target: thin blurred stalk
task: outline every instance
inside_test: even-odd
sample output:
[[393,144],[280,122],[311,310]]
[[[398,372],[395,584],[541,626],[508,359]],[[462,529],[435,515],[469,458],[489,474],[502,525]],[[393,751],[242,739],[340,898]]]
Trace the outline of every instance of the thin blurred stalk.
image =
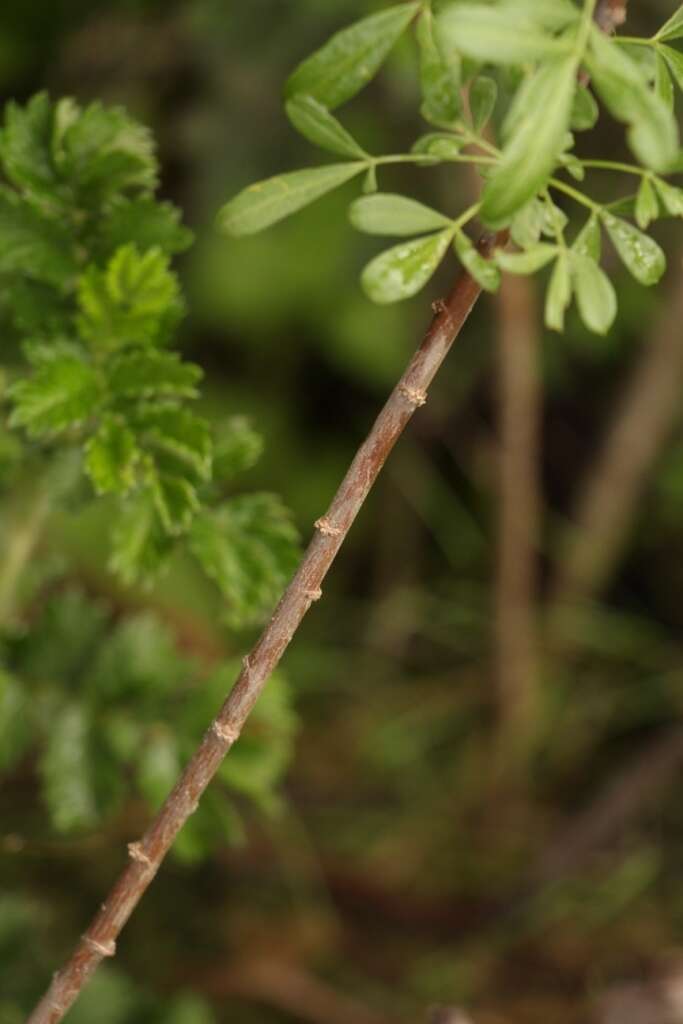
[[551,632],[561,637],[566,613],[587,605],[598,596],[611,577],[622,551],[655,462],[672,431],[679,413],[683,380],[683,275],[679,270],[668,299],[651,338],[644,342],[640,359],[624,392],[601,449],[591,468],[577,501],[570,528],[566,534],[550,596]]
[[536,281],[528,277],[505,275],[498,300],[498,382],[500,429],[499,460],[499,519],[497,572],[495,590],[495,661],[501,752],[523,755],[533,734],[538,712],[538,644],[536,620],[537,549],[541,507],[539,471],[540,447],[541,390],[538,364],[540,347],[539,310]]

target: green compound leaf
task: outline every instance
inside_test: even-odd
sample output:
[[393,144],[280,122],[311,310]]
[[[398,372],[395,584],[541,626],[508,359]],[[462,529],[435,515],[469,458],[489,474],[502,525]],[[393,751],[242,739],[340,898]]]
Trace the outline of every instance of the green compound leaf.
[[350,223],[358,230],[372,235],[389,236],[412,236],[419,233],[433,231],[449,227],[451,223],[450,219],[415,200],[399,195],[387,193],[379,193],[374,195],[363,197],[353,202],[349,211]]
[[558,251],[557,246],[545,243],[540,243],[522,252],[510,253],[500,249],[496,251],[495,261],[499,268],[506,272],[521,275],[529,275],[534,274],[556,258]]
[[44,364],[31,376],[14,384],[9,390],[14,407],[10,417],[10,426],[25,428],[30,436],[36,437],[58,433],[67,428],[79,425],[97,410],[102,398],[102,392],[99,377],[91,365],[76,358],[63,357]]
[[657,50],[657,56],[664,59],[679,89],[683,92],[683,54],[679,51],[671,47],[664,45],[660,45]]
[[582,319],[586,326],[594,332],[603,335],[607,333],[613,324],[617,311],[617,299],[613,285],[599,265],[589,258],[572,252],[572,273],[578,308]]
[[386,304],[404,300],[417,294],[426,284],[433,275],[448,250],[452,237],[451,229],[439,233],[405,242],[380,254],[364,269],[362,276],[362,284],[369,297],[377,303]]
[[281,591],[296,567],[299,555],[298,535],[288,512],[277,497],[269,494],[252,494],[233,499],[214,512],[202,511],[195,520],[189,537],[190,547],[207,575],[214,580],[228,604],[226,617],[229,624],[241,628],[261,621],[271,610]]
[[372,79],[397,41],[422,6],[418,2],[398,5],[364,19],[337,33],[319,50],[301,63],[287,80],[284,93],[288,99],[299,94],[311,95],[331,111],[353,97]]
[[655,52],[655,91],[669,110],[673,110],[674,104],[674,87],[671,75],[666,61],[660,52]]
[[550,60],[571,54],[573,43],[571,39],[559,39],[542,30],[532,17],[526,17],[513,9],[480,4],[459,3],[448,6],[436,19],[436,33],[442,50],[447,56],[454,51],[479,61],[497,64],[519,64],[540,60]]
[[150,445],[173,456],[202,479],[208,479],[211,474],[213,446],[209,424],[206,420],[183,408],[149,406],[144,407],[136,413],[132,421],[140,439],[144,439],[146,446]]
[[101,495],[111,493],[125,494],[134,487],[136,480],[136,468],[140,454],[133,433],[116,417],[109,415],[104,417],[98,430],[88,442],[85,448],[85,468],[97,494]]
[[367,162],[342,163],[293,172],[275,177],[248,187],[227,203],[218,213],[218,229],[236,238],[259,232],[283,219],[348,181],[367,169]]
[[214,439],[213,477],[219,482],[226,482],[255,465],[262,455],[264,446],[262,436],[255,431],[247,417],[235,416],[221,423]]
[[335,154],[357,160],[367,159],[368,155],[328,109],[311,96],[303,94],[295,96],[287,102],[285,107],[288,118],[297,131],[314,144]]
[[111,393],[116,399],[187,398],[196,398],[198,394],[197,386],[203,375],[202,370],[194,364],[182,361],[177,354],[153,349],[145,349],[137,351],[117,353],[107,362],[107,381]]
[[522,249],[527,249],[538,243],[542,235],[546,218],[546,207],[541,201],[534,197],[515,214],[512,220],[510,230],[512,240]]
[[41,195],[56,196],[60,190],[60,181],[52,158],[53,110],[47,93],[41,92],[33,97],[24,108],[13,102],[9,102],[5,109],[4,125],[0,134],[0,160],[7,179],[20,189]]
[[636,200],[635,213],[635,218],[638,225],[643,230],[647,228],[652,221],[656,220],[659,215],[659,203],[652,182],[649,178],[644,176],[641,181]]
[[110,568],[124,583],[131,585],[141,580],[148,581],[154,577],[167,559],[172,547],[171,539],[163,532],[151,491],[147,489],[126,500],[113,532]]
[[545,185],[552,172],[563,147],[568,126],[575,87],[576,68],[574,60],[570,58],[544,64],[521,89],[524,94],[523,112],[519,114],[514,133],[505,147],[499,164],[485,186],[481,214],[483,220],[493,226],[505,223]]
[[679,217],[683,216],[683,190],[661,179],[655,178],[655,185],[660,198],[668,214],[675,217]]
[[109,351],[132,345],[156,345],[163,344],[183,313],[178,280],[169,268],[169,259],[158,248],[141,253],[134,244],[129,244],[118,249],[104,271],[90,265],[79,281],[78,298],[80,313],[77,323],[80,335],[91,348]]
[[660,280],[666,269],[666,258],[664,252],[656,242],[629,223],[603,210],[601,215],[603,223],[620,257],[633,276],[641,283],[648,286],[654,285]]
[[646,73],[620,46],[608,39],[597,29],[592,29],[587,64],[598,93],[614,117],[630,125],[629,144],[634,153],[644,165],[659,171],[667,170],[676,158],[679,146],[678,127],[673,113],[657,93],[650,88]]
[[43,795],[54,827],[61,833],[94,826],[98,817],[94,786],[94,770],[89,742],[90,725],[84,707],[79,704],[68,704],[59,710],[51,719],[45,746],[39,764]]
[[430,132],[417,139],[412,148],[412,153],[430,155],[434,157],[434,162],[437,163],[441,160],[448,160],[459,156],[466,143],[466,139],[444,132]]
[[667,21],[658,32],[654,39],[663,40],[673,40],[683,37],[683,7],[680,7]]
[[592,129],[598,121],[599,117],[599,107],[589,88],[581,86],[577,89],[574,96],[571,115],[570,124],[571,129],[575,131],[584,131]]
[[572,279],[570,270],[569,257],[566,252],[561,252],[556,262],[549,284],[546,297],[545,316],[545,323],[551,329],[561,332],[564,328],[565,313],[571,301],[572,293]]
[[438,125],[452,122],[458,117],[461,107],[460,100],[461,70],[459,58],[452,59],[447,62],[435,40],[433,15],[430,8],[425,8],[417,21],[417,36],[420,64],[420,78],[423,101],[421,112],[426,120]]
[[578,235],[571,249],[579,256],[588,257],[597,263],[601,260],[602,242],[600,224],[596,215],[592,214]]
[[108,208],[105,214],[98,222],[94,243],[96,255],[103,260],[108,260],[119,248],[132,243],[142,252],[156,248],[169,255],[185,251],[193,242],[193,233],[180,223],[180,211],[171,204],[148,198],[129,199],[119,196]]
[[52,285],[62,286],[70,282],[78,272],[72,237],[63,225],[53,220],[49,220],[27,201],[0,185],[0,274],[19,273]]
[[162,472],[157,474],[151,486],[154,504],[165,532],[172,537],[178,536],[188,531],[201,505],[194,485],[184,477]]
[[473,279],[486,291],[494,293],[499,289],[501,278],[500,271],[493,260],[486,260],[462,231],[458,231],[455,236],[454,244],[456,252],[461,262]]
[[87,204],[98,204],[105,199],[129,190],[147,192],[153,191],[158,183],[158,168],[152,136],[147,128],[132,119],[122,108],[106,107],[97,101],[82,111],[74,104],[64,100],[56,120],[53,146],[54,159],[59,174],[73,185]]
[[484,130],[495,108],[498,95],[498,87],[495,80],[481,74],[475,80],[470,89],[469,98],[472,121],[475,132],[480,133]]

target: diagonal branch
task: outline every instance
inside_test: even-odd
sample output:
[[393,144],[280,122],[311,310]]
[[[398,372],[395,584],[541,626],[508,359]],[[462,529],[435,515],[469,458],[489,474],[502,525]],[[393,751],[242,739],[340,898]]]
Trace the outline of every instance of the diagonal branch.
[[[244,662],[237,682],[167,800],[141,840],[128,846],[130,861],[64,968],[54,976],[49,989],[30,1017],[27,1024],[58,1024],[103,959],[116,955],[116,939],[154,877],[180,829],[198,805],[198,801],[238,737],[265,684],[282,657],[311,604],[321,597],[321,584],[387,458],[416,409],[426,402],[427,390],[480,295],[480,286],[467,274],[461,274],[447,300],[436,303],[434,320],[424,339],[354,459],[326,515],[317,521],[315,534],[294,577],[262,635]],[[486,256],[506,240],[506,233],[484,236],[478,248]]]
[[627,0],[600,0],[595,15],[595,21],[602,31],[608,34],[612,34],[619,27],[625,23],[627,15]]

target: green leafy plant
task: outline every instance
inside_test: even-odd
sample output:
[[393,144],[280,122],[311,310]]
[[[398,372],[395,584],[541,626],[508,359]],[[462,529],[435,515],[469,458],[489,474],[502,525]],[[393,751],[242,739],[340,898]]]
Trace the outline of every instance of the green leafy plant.
[[[665,252],[646,232],[655,218],[683,213],[683,192],[667,178],[682,169],[674,89],[681,84],[680,56],[672,43],[683,36],[682,7],[652,39],[607,37],[596,22],[598,0],[500,0],[490,3],[420,1],[392,6],[342,31],[296,69],[285,85],[285,107],[291,123],[308,140],[339,158],[334,164],[294,171],[248,187],[222,208],[218,227],[236,237],[260,231],[361,175],[364,194],[350,205],[351,225],[367,234],[403,239],[374,258],[361,275],[366,292],[380,304],[409,298],[424,288],[451,247],[465,270],[448,300],[437,303],[434,323],[361,448],[285,593],[230,690],[222,672],[204,686],[230,694],[141,840],[129,845],[130,863],[76,950],[30,1018],[32,1024],[60,1020],[100,960],[115,953],[116,938],[213,777],[268,806],[289,751],[293,718],[277,682],[260,713],[273,735],[261,743],[245,735],[231,761],[222,764],[310,605],[320,598],[322,581],[394,443],[417,408],[481,291],[496,292],[503,274],[548,274],[546,324],[561,331],[573,297],[584,323],[598,334],[608,331],[617,313],[617,293],[600,260],[605,236],[637,282],[654,286],[665,271]],[[223,487],[258,454],[258,441],[239,420],[218,431],[193,410],[201,372],[168,349],[184,308],[168,259],[189,242],[174,211],[153,201],[157,173],[148,136],[122,113],[95,106],[83,111],[68,101],[53,106],[41,95],[25,109],[9,108],[0,151],[9,185],[2,193],[11,254],[0,267],[8,277],[11,315],[30,368],[8,387],[10,437],[37,446],[42,459],[68,448],[97,494],[119,502],[111,565],[125,583],[149,579],[181,545],[221,589],[232,623],[241,624],[265,613],[293,565],[294,531],[278,500],[266,495],[224,498]],[[136,788],[157,803],[188,751],[160,719],[160,703],[172,678],[163,631],[141,619],[119,626],[92,620],[98,655],[83,686],[93,688],[96,728],[76,701],[55,709],[46,686],[48,714],[60,723],[57,737],[47,736],[40,767],[46,799],[58,828],[87,823],[118,798],[116,785],[88,788],[74,773],[73,750],[85,751],[88,729],[111,758],[111,777],[133,757]],[[332,113],[366,86],[409,26],[415,25],[422,113],[430,128],[407,152],[374,157]],[[481,195],[456,216],[377,188],[382,167],[404,165],[468,164],[481,175]],[[119,725],[120,702],[135,684],[115,668],[122,657],[136,669],[135,644],[150,629],[160,661],[148,679],[146,708],[133,728]],[[575,134],[593,129],[601,116],[598,101],[625,129],[635,164],[585,158],[575,147]],[[639,183],[635,193],[604,204],[582,187],[589,172],[618,171]],[[11,671],[37,679],[29,648],[16,641],[7,645],[9,707],[21,706]],[[191,692],[178,702],[178,720],[196,733],[206,720],[206,706]],[[478,218],[492,232],[476,245],[464,230]],[[195,826],[181,838],[180,854],[194,856]],[[80,475],[63,472],[65,493]],[[7,458],[23,461],[10,442]],[[11,740],[23,749],[18,724]]]
[[[502,273],[532,274],[551,266],[546,303],[546,325],[560,331],[573,296],[585,325],[599,334],[610,330],[618,309],[613,283],[601,267],[601,241],[606,235],[632,276],[643,285],[656,285],[667,267],[664,251],[646,231],[657,218],[683,216],[683,191],[668,179],[681,170],[679,131],[674,112],[674,89],[683,87],[683,56],[672,44],[683,35],[679,11],[651,38],[607,38],[593,21],[597,0],[545,2],[516,1],[402,3],[343,30],[293,72],[285,88],[287,114],[294,127],[315,145],[344,158],[345,162],[291,172],[248,187],[221,210],[218,224],[229,234],[240,237],[266,228],[351,179],[363,175],[365,196],[352,203],[348,214],[355,229],[372,235],[401,237],[406,240],[377,256],[361,274],[365,291],[375,302],[388,303],[412,297],[426,285],[452,246],[465,269],[488,291],[497,291]],[[367,84],[402,33],[413,24],[415,30],[422,97],[421,114],[434,130],[418,138],[410,152],[371,156],[332,113]],[[385,166],[409,162],[426,168],[441,164],[471,164],[482,176],[481,198],[456,216],[431,209],[405,196],[378,192],[377,173]],[[586,158],[576,151],[577,133],[593,130],[600,116],[599,100],[614,118],[627,126],[628,143],[637,163],[631,164]],[[633,195],[603,204],[580,186],[590,171],[619,171],[639,185]],[[516,251],[499,248],[490,262],[481,257],[463,229],[477,219],[492,229],[509,228]],[[570,238],[567,202],[586,217]]]

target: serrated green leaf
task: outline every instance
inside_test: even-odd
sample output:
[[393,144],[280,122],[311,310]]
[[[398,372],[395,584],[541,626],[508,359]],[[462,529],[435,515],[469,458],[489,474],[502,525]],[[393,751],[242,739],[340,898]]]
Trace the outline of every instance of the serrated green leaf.
[[660,40],[671,40],[683,37],[683,5],[671,16],[659,30],[654,38]]
[[557,246],[545,243],[540,243],[522,252],[509,253],[502,249],[496,250],[495,259],[497,264],[503,271],[515,274],[526,275],[534,274],[545,266],[557,256],[558,250]]
[[373,301],[382,304],[387,304],[406,299],[418,293],[432,277],[447,251],[452,238],[452,232],[448,230],[439,233],[407,241],[380,254],[367,265],[362,275],[362,283],[366,292]]
[[609,213],[602,211],[602,220],[618,253],[631,274],[641,283],[648,286],[656,284],[661,278],[666,268],[666,258],[664,252],[656,242],[629,223]]
[[496,81],[484,75],[479,75],[472,84],[469,94],[470,107],[472,122],[475,132],[481,133],[486,126],[495,108],[498,94],[498,89]]
[[141,580],[147,581],[157,573],[166,560],[171,550],[171,539],[162,531],[152,494],[147,489],[124,501],[121,513],[116,521],[112,537],[112,553],[110,559],[110,569],[129,586]]
[[486,291],[494,293],[499,289],[501,277],[500,272],[494,261],[485,259],[462,231],[458,231],[455,236],[454,245],[458,256],[463,265],[474,280]]
[[353,97],[372,79],[401,35],[420,8],[419,2],[398,5],[363,19],[333,35],[323,47],[300,64],[287,80],[285,92],[287,98],[300,94],[311,95],[331,111]]
[[434,37],[434,23],[431,9],[427,7],[421,13],[417,23],[417,39],[419,51],[421,92],[423,101],[421,109],[423,117],[427,120],[438,125],[454,121],[460,113],[460,59],[446,61],[439,48]]
[[572,293],[572,281],[567,253],[561,252],[556,262],[549,284],[546,297],[545,316],[545,323],[551,329],[562,332],[564,328],[565,313],[571,301]]
[[97,820],[97,810],[93,784],[93,768],[89,746],[90,724],[83,706],[75,703],[64,706],[52,717],[46,739],[45,748],[39,760],[43,794],[54,826],[60,833],[93,826]]
[[609,279],[599,265],[589,258],[575,253],[572,256],[572,273],[578,308],[583,321],[588,328],[598,334],[606,334],[612,325],[617,314],[617,300],[615,291]]
[[395,194],[380,193],[358,199],[352,203],[349,212],[350,222],[357,230],[374,235],[399,236],[409,236],[450,227],[451,221],[447,217],[411,198]]
[[667,212],[672,216],[679,217],[683,216],[683,190],[659,178],[655,178],[655,185],[658,193]]
[[103,216],[98,219],[94,244],[96,254],[99,259],[108,261],[119,248],[132,243],[142,252],[157,248],[167,254],[175,254],[186,250],[193,242],[193,233],[180,222],[180,211],[170,203],[158,202],[151,198],[128,199],[120,195],[109,206]]
[[572,107],[570,122],[571,130],[580,131],[591,130],[596,124],[599,118],[599,107],[589,88],[582,86],[575,91]]
[[137,785],[152,809],[156,810],[163,802],[173,787],[180,773],[181,764],[176,740],[172,732],[162,725],[158,725],[147,732],[138,756],[135,774]]
[[104,106],[96,101],[82,111],[73,106],[57,128],[53,145],[55,163],[61,175],[71,182],[81,194],[83,201],[94,204],[123,191],[152,192],[158,183],[158,168],[152,136],[147,128],[135,121],[121,108]]
[[220,230],[234,237],[240,237],[258,232],[285,218],[350,180],[366,169],[366,162],[352,162],[296,171],[249,186],[226,204],[219,213],[217,222]]
[[33,279],[60,286],[70,283],[78,271],[72,236],[64,226],[56,221],[48,219],[26,200],[0,185],[0,274],[24,274]]
[[194,364],[182,361],[176,353],[149,349],[139,351],[116,353],[107,364],[107,379],[110,392],[115,398],[134,399],[171,398],[196,398],[198,393],[197,386],[203,375],[202,370]]
[[214,580],[227,602],[227,620],[236,627],[243,627],[261,620],[270,612],[282,589],[295,569],[298,558],[298,535],[288,512],[277,497],[267,494],[250,494],[233,499],[214,511],[202,511],[193,523],[189,539],[191,549],[209,577]]
[[674,88],[672,79],[668,69],[667,63],[658,51],[655,54],[655,91],[669,110],[673,110],[674,102]]
[[116,417],[109,415],[104,418],[97,432],[88,442],[85,448],[85,468],[97,494],[115,493],[124,494],[134,487],[136,479],[135,469],[140,455],[133,433]]
[[500,64],[521,64],[532,61],[560,59],[571,54],[573,45],[571,39],[560,39],[542,30],[532,17],[521,16],[513,10],[481,4],[457,3],[445,9],[436,19],[436,31],[440,46],[445,54],[454,51],[478,61]]
[[568,125],[575,86],[575,61],[571,58],[544,64],[534,75],[526,92],[526,112],[521,118],[514,133],[505,147],[499,164],[484,188],[481,212],[482,219],[492,225],[504,224],[547,183],[562,149]]
[[598,264],[601,258],[602,242],[600,224],[596,215],[592,214],[589,218],[577,237],[571,249],[579,256],[588,257]]
[[169,260],[158,248],[142,253],[132,243],[118,249],[103,271],[91,265],[82,276],[78,286],[78,303],[80,311],[77,322],[80,335],[91,348],[111,351],[130,345],[162,345],[182,314],[181,294],[177,278],[169,269]]
[[356,160],[368,159],[368,155],[350,134],[325,106],[309,95],[299,94],[288,100],[285,107],[288,118],[297,131],[314,144],[330,152]]
[[188,468],[194,471],[203,479],[208,479],[211,474],[213,445],[209,425],[206,420],[183,408],[148,406],[138,410],[132,419],[139,438],[147,445],[152,445],[173,455]]
[[646,229],[653,220],[656,220],[659,215],[659,205],[656,194],[651,181],[649,177],[643,176],[636,199],[635,218],[638,225],[642,230]]
[[79,425],[97,410],[102,397],[100,380],[92,366],[77,359],[65,357],[45,364],[29,377],[14,384],[9,391],[14,407],[9,421],[12,427],[24,427],[30,435],[35,437],[57,433],[69,427]]
[[[129,709],[133,700],[142,720],[147,702],[157,704],[160,697],[171,695],[190,674],[194,668],[188,658],[182,656],[170,627],[153,613],[147,611],[126,615],[97,647],[96,657],[89,662],[86,678],[86,689],[92,698],[104,703]],[[127,746],[131,731],[119,722],[120,731],[129,735],[119,735],[120,746]]]
[[155,506],[164,530],[170,536],[178,536],[188,531],[201,505],[195,487],[187,478],[162,472],[157,474],[152,485],[152,492]]
[[52,158],[53,109],[46,92],[36,94],[23,108],[11,100],[6,106],[4,124],[0,137],[0,160],[7,179],[20,189],[44,195],[53,195],[59,190],[60,182]]
[[263,439],[253,428],[249,420],[238,415],[222,422],[218,428],[214,442],[213,475],[216,481],[225,482],[246,471],[256,464],[263,452]]
[[587,55],[587,63],[594,85],[606,106],[617,119],[630,125],[629,134],[629,143],[634,153],[644,165],[660,171],[668,169],[677,156],[679,145],[678,127],[674,116],[660,96],[650,88],[647,77],[638,64],[620,47],[597,29],[591,29],[590,48]]

